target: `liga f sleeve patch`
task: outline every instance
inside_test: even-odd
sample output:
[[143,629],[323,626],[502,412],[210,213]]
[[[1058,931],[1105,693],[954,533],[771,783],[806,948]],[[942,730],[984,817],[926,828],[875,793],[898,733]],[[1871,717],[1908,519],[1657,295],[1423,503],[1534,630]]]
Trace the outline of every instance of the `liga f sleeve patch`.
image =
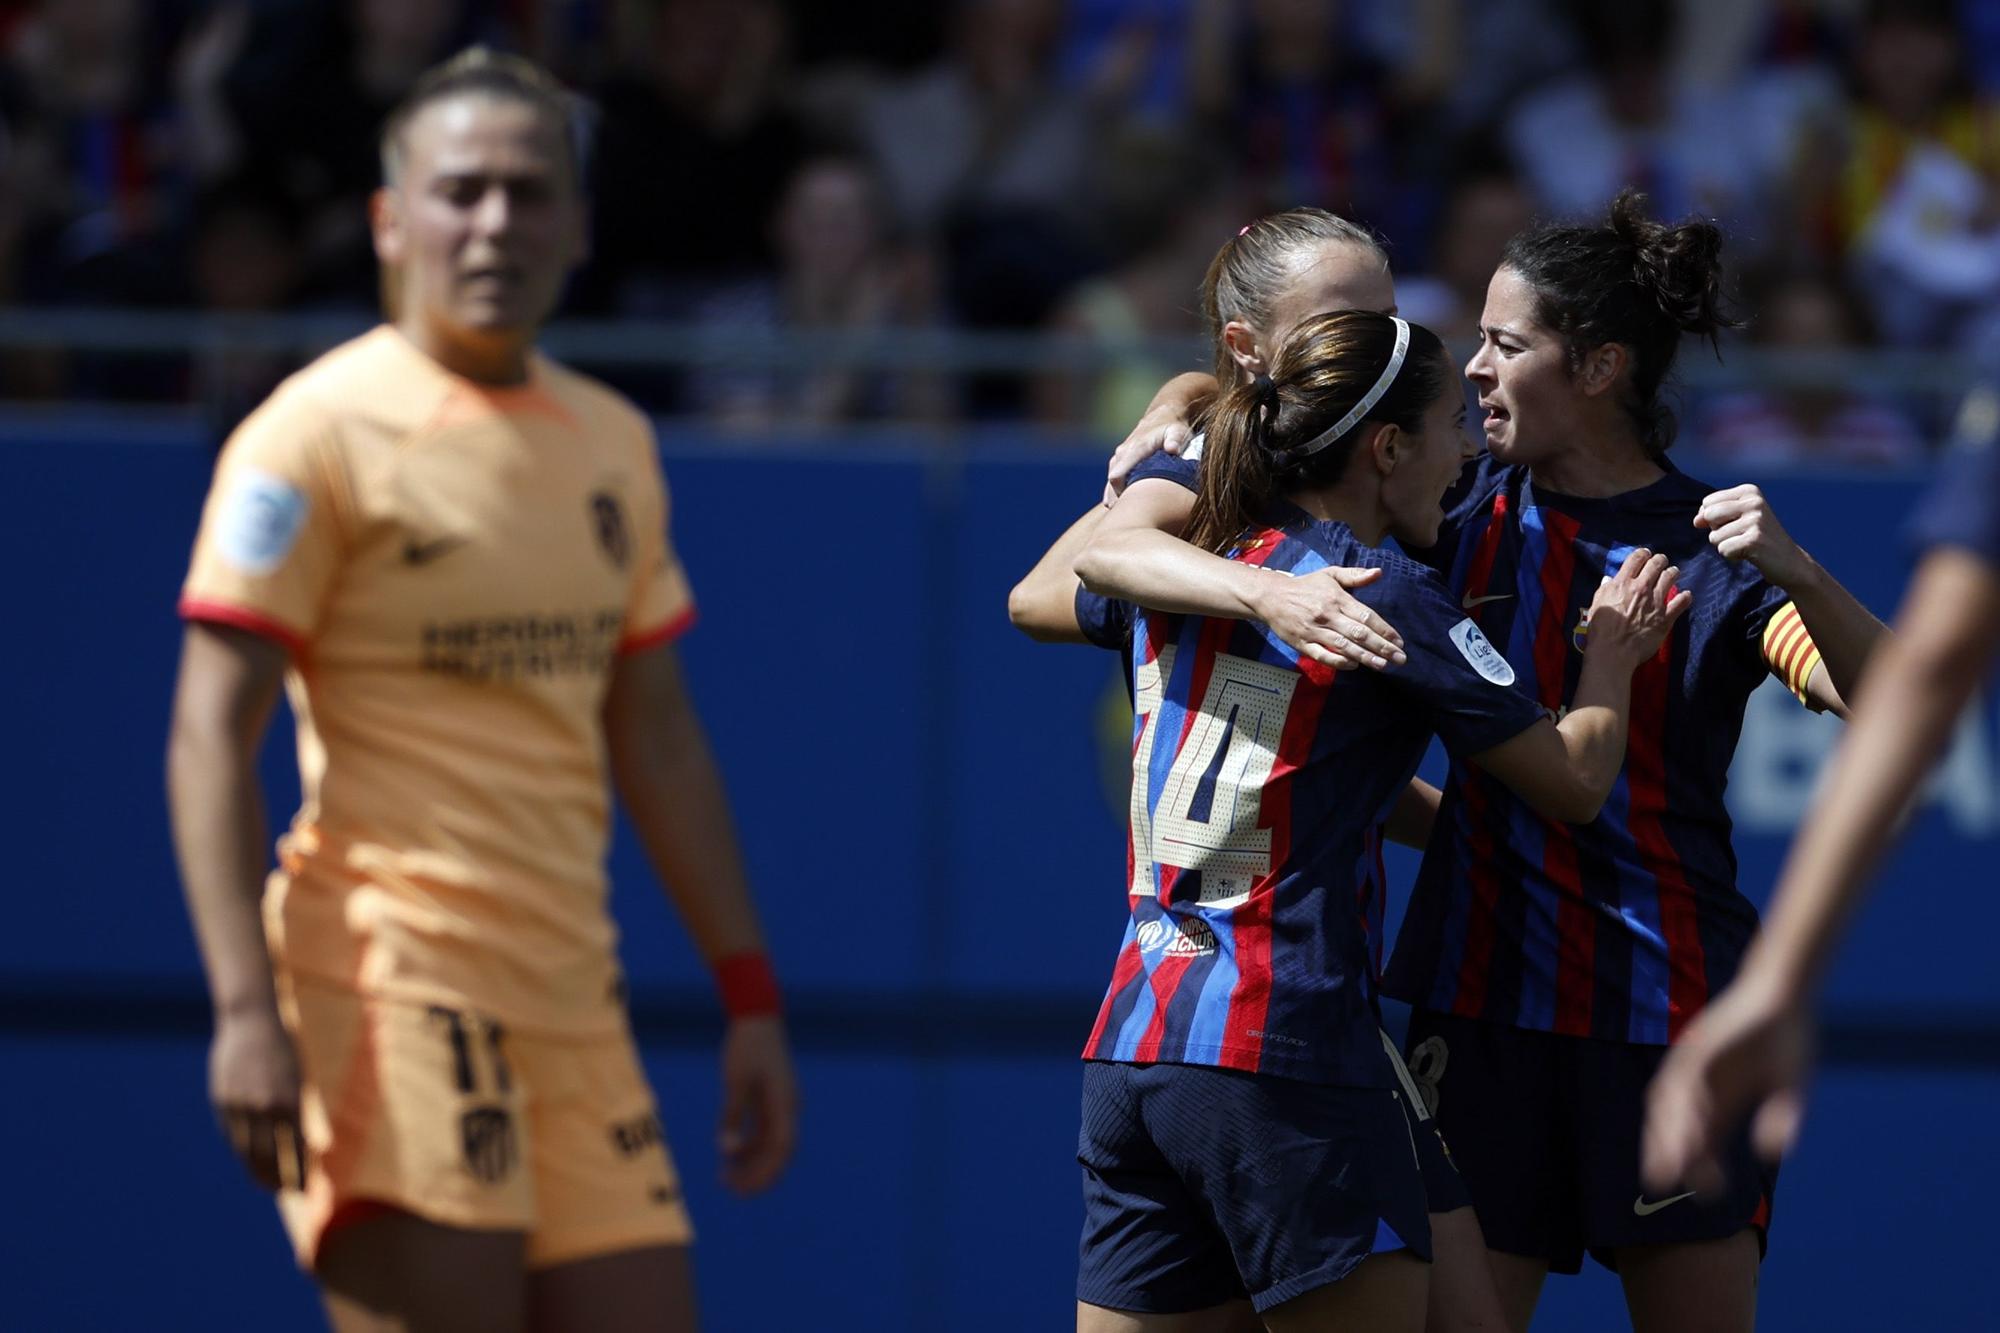
[[216,550],[223,560],[245,574],[264,577],[279,568],[293,549],[304,526],[309,507],[306,495],[289,481],[254,467],[236,469],[216,514]]
[[1470,617],[1461,620],[1450,629],[1448,637],[1466,660],[1482,678],[1498,686],[1512,686],[1517,678],[1511,664],[1494,647]]

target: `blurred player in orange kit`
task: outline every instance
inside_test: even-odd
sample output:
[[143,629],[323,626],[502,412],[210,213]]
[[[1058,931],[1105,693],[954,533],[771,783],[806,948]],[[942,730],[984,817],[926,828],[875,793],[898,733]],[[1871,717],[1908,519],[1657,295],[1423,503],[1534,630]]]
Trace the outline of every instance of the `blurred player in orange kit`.
[[[172,726],[169,783],[176,848],[217,1014],[210,1092],[235,1149],[278,1200],[300,1258],[317,1276],[336,1329],[688,1329],[695,1319],[687,1211],[629,1030],[605,898],[610,776],[694,940],[716,970],[725,1010],[722,1147],[729,1184],[753,1192],[775,1181],[792,1151],[796,1092],[778,1001],[716,768],[670,643],[694,618],[693,598],[666,535],[666,494],[648,422],[615,393],[534,353],[532,342],[584,248],[585,209],[565,94],[527,61],[473,49],[425,75],[387,124],[372,226],[394,321],[334,350],[280,387],[224,448],[180,604],[187,624]],[[265,886],[266,830],[253,761],[284,681],[296,715],[304,799]]]

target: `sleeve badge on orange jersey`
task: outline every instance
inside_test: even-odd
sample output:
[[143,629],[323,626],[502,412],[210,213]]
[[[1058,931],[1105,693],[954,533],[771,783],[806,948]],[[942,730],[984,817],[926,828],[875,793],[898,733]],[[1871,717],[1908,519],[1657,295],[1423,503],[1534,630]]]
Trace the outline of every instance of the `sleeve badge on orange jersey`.
[[285,479],[253,468],[242,468],[230,480],[217,517],[217,548],[223,559],[245,573],[261,576],[274,572],[291,551],[303,527],[309,506],[305,494]]

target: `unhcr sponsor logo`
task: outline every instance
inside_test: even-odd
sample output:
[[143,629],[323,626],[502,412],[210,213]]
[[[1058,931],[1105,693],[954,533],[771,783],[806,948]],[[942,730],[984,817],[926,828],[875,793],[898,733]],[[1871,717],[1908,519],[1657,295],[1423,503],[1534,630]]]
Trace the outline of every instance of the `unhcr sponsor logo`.
[[1161,952],[1168,956],[1203,956],[1215,953],[1218,947],[1215,935],[1207,923],[1197,918],[1151,919],[1140,924],[1136,933],[1137,944],[1142,953]]

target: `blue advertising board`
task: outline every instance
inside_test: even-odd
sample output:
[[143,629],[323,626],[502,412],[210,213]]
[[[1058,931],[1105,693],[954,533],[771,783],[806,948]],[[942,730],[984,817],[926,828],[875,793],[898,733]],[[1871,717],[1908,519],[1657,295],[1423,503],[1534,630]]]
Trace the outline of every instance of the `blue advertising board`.
[[[614,847],[614,897],[642,1040],[700,1226],[699,1269],[708,1328],[1045,1329],[1069,1322],[1079,1208],[1073,1159],[1079,1051],[1116,946],[1122,917],[1124,706],[1116,660],[1098,650],[1032,645],[1005,621],[1007,587],[1097,492],[1099,465],[1087,454],[1008,441],[739,447],[671,435],[676,537],[703,609],[682,651],[725,775],[791,1007],[804,1087],[805,1126],[796,1168],[769,1197],[737,1202],[715,1183],[715,1011],[703,974],[628,835]],[[315,1327],[310,1287],[292,1271],[273,1213],[230,1163],[202,1097],[206,1005],[171,857],[163,801],[163,746],[179,635],[172,608],[211,461],[200,445],[109,428],[55,434],[17,427],[0,447],[0,566],[15,571],[15,651],[6,655],[9,928],[0,932],[0,1181],[0,1325],[25,1328]],[[1764,1288],[1763,1328],[1978,1327],[1968,1281],[1909,1281],[1983,1263],[1984,1199],[2000,1188],[2000,1168],[1975,1134],[2000,1093],[2000,994],[1989,961],[2000,905],[1990,890],[2000,811],[1995,720],[1984,701],[1971,712],[1835,975],[1828,1001],[1838,1029],[1875,1037],[1835,1047],[1801,1154],[1787,1170]],[[1839,728],[1770,686],[1752,701],[1729,790],[1745,891],[1763,896]],[[1879,614],[1892,612],[1910,567],[1898,531],[1921,477],[1761,477],[1790,529]],[[1539,1329],[1599,1329],[1623,1319],[1614,1283],[1600,1271],[1550,1287]],[[267,754],[274,820],[296,799],[286,735]]]

